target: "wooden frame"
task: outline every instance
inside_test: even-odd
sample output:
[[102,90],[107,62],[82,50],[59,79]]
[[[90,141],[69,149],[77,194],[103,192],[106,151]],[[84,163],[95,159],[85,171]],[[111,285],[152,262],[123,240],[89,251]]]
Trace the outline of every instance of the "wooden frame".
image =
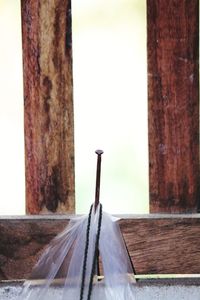
[[[199,1],[173,1],[147,0],[148,40],[148,73],[150,168],[150,196],[151,212],[168,212],[173,213],[196,212],[198,207],[199,191],[199,146],[198,51],[198,26],[199,22],[198,11]],[[61,1],[57,0],[51,2],[52,7],[47,7],[49,1],[22,0],[25,113],[26,169],[27,209],[28,213],[74,211],[73,129],[72,76],[71,61],[71,53],[70,0]],[[199,234],[200,218],[198,214],[176,215],[151,215],[145,216],[132,216],[127,218],[123,216],[120,225],[129,249],[137,273],[199,273],[200,265],[200,245]],[[26,278],[45,245],[66,226],[69,216],[43,216],[12,218],[0,218],[0,279]],[[66,28],[61,35],[61,29]],[[63,67],[67,71],[63,74]]]
[[[199,23],[199,1],[173,1],[147,0],[148,88],[149,140],[150,212],[168,212],[177,213],[197,211],[200,196],[199,155],[199,79],[198,71]],[[53,2],[43,1],[22,0],[22,12],[24,80],[25,116],[26,181],[26,200],[28,213],[57,212],[74,212],[74,167],[73,122],[72,77],[71,39],[71,0],[66,0],[62,3],[58,0]]]

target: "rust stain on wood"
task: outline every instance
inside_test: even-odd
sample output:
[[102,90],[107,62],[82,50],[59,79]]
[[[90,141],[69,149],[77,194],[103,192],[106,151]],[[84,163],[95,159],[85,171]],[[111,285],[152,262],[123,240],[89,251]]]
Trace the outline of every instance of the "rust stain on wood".
[[151,212],[169,212],[173,213],[182,212],[193,212],[197,211],[198,201],[200,197],[199,162],[199,68],[198,62],[199,34],[199,15],[198,0],[190,1],[171,1],[148,0],[147,5],[148,41],[148,99],[149,121],[149,163],[150,185],[150,208]]
[[[199,273],[200,265],[200,240],[199,235],[200,221],[200,217],[183,216],[165,217],[161,216],[153,217],[144,217],[124,219],[120,219],[120,226],[129,250],[137,274],[168,274],[181,273],[186,274]],[[30,274],[32,269],[42,252],[44,248],[53,238],[56,235],[64,229],[69,220],[65,216],[57,218],[38,219],[37,217],[25,219],[6,219],[0,220],[0,279],[19,279],[27,278]]]
[[53,212],[74,212],[74,140],[72,80],[72,54],[71,31],[71,4],[70,0],[41,1],[22,0],[22,22],[23,44],[24,88],[25,126],[26,180],[26,198],[27,212],[31,214]]

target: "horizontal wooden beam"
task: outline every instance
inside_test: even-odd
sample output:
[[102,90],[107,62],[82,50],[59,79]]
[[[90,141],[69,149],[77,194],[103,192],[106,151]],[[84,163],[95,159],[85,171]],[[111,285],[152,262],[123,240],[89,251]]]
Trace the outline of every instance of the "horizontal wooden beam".
[[[200,286],[200,274],[194,274],[189,275],[191,274],[182,275],[184,274],[168,275],[159,275],[155,274],[157,275],[135,275],[135,277],[137,281],[137,285],[138,287],[151,286]],[[0,280],[0,289],[5,287],[22,287],[26,280],[22,279],[18,280],[19,279],[15,279],[13,280]],[[31,280],[31,283],[36,286],[38,286],[38,280]],[[100,279],[103,279],[103,276],[100,276]],[[57,288],[60,285],[56,285]]]
[[[156,215],[122,216],[120,221],[120,226],[132,258],[135,268],[137,274],[168,274],[181,273],[186,274],[199,273],[200,269],[200,217],[197,213],[190,215]],[[0,218],[0,279],[20,279],[27,278],[41,253],[44,248],[54,236],[63,230],[69,221],[69,216],[46,216],[4,217]]]

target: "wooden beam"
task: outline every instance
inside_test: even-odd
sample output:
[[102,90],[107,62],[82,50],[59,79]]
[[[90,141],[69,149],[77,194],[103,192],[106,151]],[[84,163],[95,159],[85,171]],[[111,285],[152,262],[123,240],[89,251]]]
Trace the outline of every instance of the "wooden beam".
[[43,0],[34,1],[30,0],[21,0],[22,10],[23,54],[24,80],[24,98],[25,120],[26,184],[26,203],[27,213],[33,214],[45,212],[74,212],[74,155],[73,122],[72,79],[72,59],[71,36],[71,4],[70,0],[57,0],[53,1]]
[[[200,267],[200,216],[196,214],[191,215],[155,215],[122,217],[120,221],[120,226],[126,242],[136,270],[137,274],[157,274],[155,273],[166,274],[181,273],[186,274],[199,273]],[[66,216],[46,216],[40,217],[38,216],[32,217],[16,218],[0,218],[0,279],[22,279],[28,277],[33,267],[45,246],[48,244],[53,237],[64,229],[69,220]]]
[[167,1],[153,0],[147,0],[148,62],[148,87],[149,133],[149,157],[150,187],[150,208],[151,212],[193,212],[197,211],[198,199],[200,199],[199,178],[199,76],[199,66],[198,62],[199,50],[199,0],[188,1],[184,0],[177,1],[171,0]]

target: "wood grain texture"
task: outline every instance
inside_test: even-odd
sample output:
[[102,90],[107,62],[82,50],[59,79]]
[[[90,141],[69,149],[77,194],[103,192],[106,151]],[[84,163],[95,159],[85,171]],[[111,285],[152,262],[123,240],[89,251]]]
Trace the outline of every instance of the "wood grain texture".
[[71,4],[70,0],[56,0],[54,1],[42,0],[35,1],[31,0],[22,0],[22,23],[23,45],[24,90],[25,126],[26,179],[26,203],[27,213],[33,214],[47,212],[74,212],[74,152],[73,123],[72,75],[71,23]]
[[[120,226],[126,242],[136,270],[136,274],[154,274],[158,273],[163,274],[183,273],[184,274],[200,273],[200,215],[194,215],[162,216],[156,215],[144,216],[122,218],[120,221]],[[47,217],[41,218],[37,217],[27,217],[23,219],[9,218],[0,219],[0,279],[22,279],[28,277],[39,256],[44,248],[56,234],[63,230],[68,222],[67,216]]]
[[199,26],[199,16],[198,0],[191,1],[183,0],[178,1],[174,0],[165,1],[157,0],[147,0],[148,47],[148,100],[149,122],[149,161],[150,183],[150,208],[151,212],[194,212],[197,210],[199,195],[199,94],[199,75],[198,62],[199,34],[198,30]]

